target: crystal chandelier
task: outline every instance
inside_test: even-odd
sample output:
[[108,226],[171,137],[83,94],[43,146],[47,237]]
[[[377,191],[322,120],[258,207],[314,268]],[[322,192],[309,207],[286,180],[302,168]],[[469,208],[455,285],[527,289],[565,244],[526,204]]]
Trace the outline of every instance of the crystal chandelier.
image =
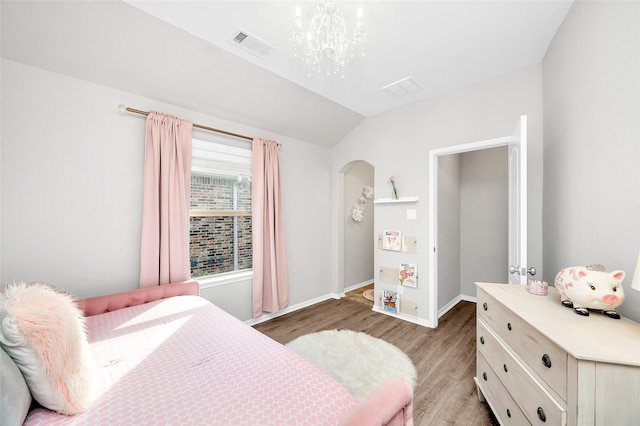
[[344,67],[348,60],[354,56],[356,47],[364,56],[364,47],[366,39],[366,34],[362,20],[362,9],[358,9],[357,21],[353,26],[353,39],[347,39],[346,22],[338,9],[337,2],[329,0],[317,0],[316,9],[307,29],[301,21],[301,10],[297,6],[290,37],[294,45],[294,56],[299,56],[307,65],[307,73],[310,77],[312,72],[331,74],[339,74],[344,78]]

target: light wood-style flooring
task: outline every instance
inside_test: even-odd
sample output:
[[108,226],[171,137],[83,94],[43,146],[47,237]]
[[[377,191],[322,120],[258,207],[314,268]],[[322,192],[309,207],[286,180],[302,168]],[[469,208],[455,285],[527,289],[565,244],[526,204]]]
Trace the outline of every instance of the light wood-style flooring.
[[461,302],[439,319],[439,325],[435,330],[372,311],[370,305],[346,299],[325,301],[254,326],[259,331],[284,344],[304,334],[330,329],[347,329],[364,332],[392,343],[404,351],[416,365],[418,376],[414,397],[414,422],[416,426],[429,425],[498,425],[486,403],[479,402],[474,381],[476,344],[475,303]]

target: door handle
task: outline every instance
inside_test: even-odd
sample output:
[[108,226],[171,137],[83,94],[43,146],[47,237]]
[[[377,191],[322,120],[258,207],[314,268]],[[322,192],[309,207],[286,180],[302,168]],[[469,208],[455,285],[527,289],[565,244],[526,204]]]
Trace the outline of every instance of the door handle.
[[537,273],[537,271],[535,267],[531,267],[527,269],[525,268],[520,268],[519,266],[515,267],[517,266],[510,265],[509,267],[509,271],[511,274],[526,275],[527,273],[533,276]]

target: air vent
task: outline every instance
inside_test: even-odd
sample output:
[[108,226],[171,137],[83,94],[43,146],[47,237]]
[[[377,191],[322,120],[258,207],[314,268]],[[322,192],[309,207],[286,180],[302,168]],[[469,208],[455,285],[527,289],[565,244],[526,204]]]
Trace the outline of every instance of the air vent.
[[415,93],[423,89],[412,77],[407,77],[398,81],[382,87],[382,89],[391,95],[395,97],[399,97]]
[[255,36],[244,30],[240,29],[233,37],[233,41],[239,45],[239,46],[248,51],[263,58],[269,56],[276,48]]

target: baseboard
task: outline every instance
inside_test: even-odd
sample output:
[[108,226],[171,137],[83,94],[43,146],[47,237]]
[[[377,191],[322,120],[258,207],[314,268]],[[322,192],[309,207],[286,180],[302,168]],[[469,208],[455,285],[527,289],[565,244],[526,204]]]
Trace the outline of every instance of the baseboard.
[[398,314],[386,311],[374,305],[372,309],[373,311],[387,315],[393,317],[409,322],[426,327],[430,328],[434,328],[432,323],[430,321],[420,318],[409,315],[403,314],[402,313]]
[[[282,310],[276,313],[266,313],[257,318],[244,321],[245,324],[252,326],[304,308],[331,299],[339,299],[345,296],[344,292],[342,293],[331,293],[293,305],[289,306]],[[426,327],[433,328],[432,322],[424,319],[404,314],[395,314],[381,309],[374,305],[372,309],[373,311],[394,317]],[[477,302],[477,298],[471,296],[459,295],[450,302],[444,307],[438,311],[438,319],[461,301]],[[368,281],[363,284],[358,284],[345,289],[345,291],[351,291],[367,285],[372,282]]]
[[470,302],[477,303],[477,297],[473,296],[461,295],[461,300]]
[[458,295],[446,305],[440,309],[438,311],[438,318],[439,318],[445,314],[461,301],[467,301],[475,303],[477,302],[477,298],[472,296],[462,295]]
[[302,302],[294,305],[288,306],[282,310],[276,313],[265,313],[258,318],[250,319],[243,322],[251,327],[252,326],[287,314],[307,307],[330,299],[339,299],[344,296],[344,293],[340,294],[335,293],[332,293]]
[[358,289],[364,287],[373,283],[374,281],[373,277],[372,279],[364,281],[358,284],[355,284],[345,288],[344,289],[343,293],[344,293]]
[[458,303],[462,300],[461,295],[458,295],[448,303],[444,306],[438,310],[438,318],[439,318],[445,314],[450,310]]

